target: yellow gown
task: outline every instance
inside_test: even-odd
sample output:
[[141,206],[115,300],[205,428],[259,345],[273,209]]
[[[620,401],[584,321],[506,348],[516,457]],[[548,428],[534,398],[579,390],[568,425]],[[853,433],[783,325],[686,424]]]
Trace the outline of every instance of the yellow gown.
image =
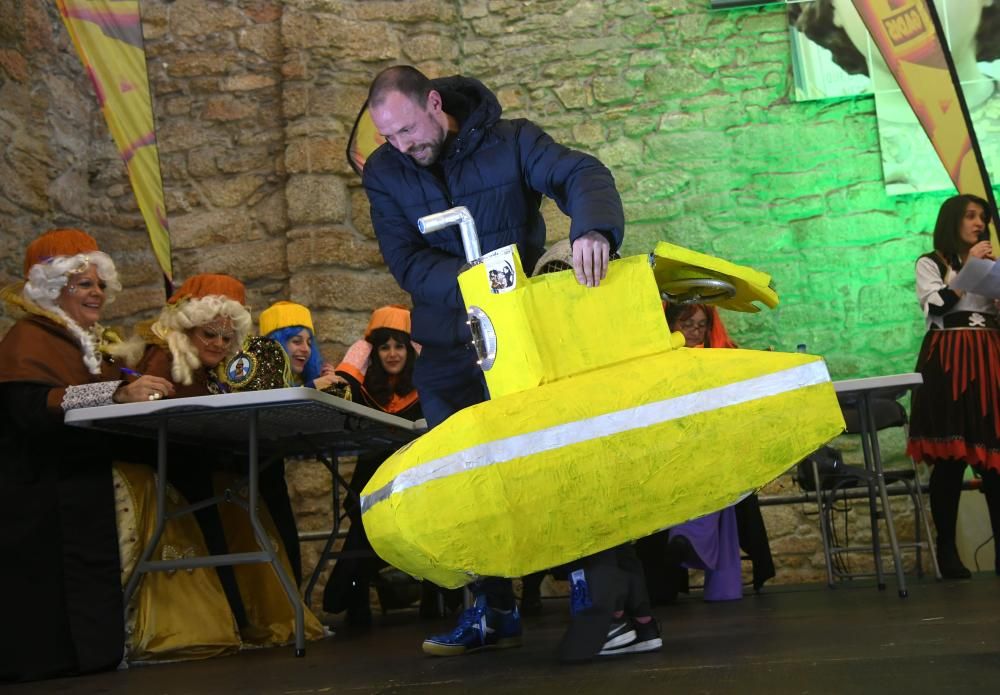
[[[249,623],[239,630],[214,567],[145,573],[126,610],[126,659],[131,662],[157,662],[208,658],[238,651],[243,646],[269,646],[290,643],[294,638],[294,613],[272,566],[263,564],[236,565],[234,569]],[[114,478],[123,588],[127,583],[154,531],[156,508],[155,472],[146,465],[115,463]],[[204,556],[209,554],[196,518],[191,514],[170,519],[151,559],[166,560]],[[218,507],[230,553],[259,551],[246,511],[227,502]],[[292,575],[289,561],[265,505],[259,506],[260,519],[287,572]],[[326,633],[316,617],[304,605],[305,635],[310,641],[322,638]],[[188,504],[171,485],[166,496],[169,512]],[[230,480],[220,478],[218,484],[224,487]]]
[[[294,612],[276,572],[270,564],[257,563],[236,565],[234,571],[248,621],[241,631],[244,641],[255,646],[270,646],[290,643],[294,638]],[[228,548],[231,553],[257,552],[259,547],[247,513],[236,504],[221,504],[219,509]],[[294,578],[290,562],[275,525],[265,504],[259,499],[258,515],[271,544],[276,550],[288,576]],[[317,640],[326,636],[323,627],[307,606],[303,605],[306,640]],[[235,475],[217,474],[215,482],[217,493],[229,487],[246,504],[248,496],[247,486],[235,488]]]
[[[235,621],[214,567],[145,573],[126,609],[126,659],[131,662],[156,662],[207,658],[238,651],[242,643]],[[127,583],[154,531],[156,508],[155,472],[149,466],[119,462],[113,467],[123,588]],[[186,515],[169,520],[152,559],[168,560],[209,555],[195,516]],[[173,510],[187,505],[179,493],[171,486],[167,495],[168,508]]]

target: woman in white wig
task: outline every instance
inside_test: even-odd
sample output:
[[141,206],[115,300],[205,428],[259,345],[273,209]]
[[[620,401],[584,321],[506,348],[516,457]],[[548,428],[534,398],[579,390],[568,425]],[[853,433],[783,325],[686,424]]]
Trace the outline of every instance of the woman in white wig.
[[172,295],[156,320],[147,327],[140,327],[140,334],[147,343],[147,349],[136,367],[140,372],[168,378],[174,383],[176,397],[196,396],[222,392],[224,388],[214,372],[219,364],[238,353],[252,326],[251,314],[245,306],[245,288],[241,282],[227,275],[213,274],[199,274],[188,279]]
[[[252,328],[251,314],[245,305],[245,287],[239,280],[224,274],[199,274],[187,279],[168,300],[156,321],[138,330],[148,344],[136,370],[171,379],[177,398],[217,394],[228,390],[219,365],[238,364],[247,353],[240,352]],[[245,643],[272,644],[288,640],[292,630],[291,611],[275,574],[266,565],[247,565],[235,568],[223,566],[216,569]],[[291,576],[299,577],[300,557],[294,516],[280,465],[272,465],[260,475],[261,513],[266,528],[275,528],[280,554]],[[183,462],[170,468],[170,481],[191,503],[211,497],[216,491],[212,473],[243,471],[241,459],[229,460],[229,451],[193,448],[172,457]],[[227,503],[203,508],[195,512],[210,553],[241,552],[240,543],[247,542],[249,551],[258,549],[244,512]],[[323,634],[317,621],[307,612],[307,637]],[[271,606],[288,612],[276,615]]]
[[[0,651],[0,681],[54,677],[114,668],[122,659],[124,632],[110,438],[63,424],[64,413],[74,407],[146,400],[155,394],[170,395],[173,390],[168,380],[152,377],[128,380],[104,351],[113,337],[98,324],[103,307],[121,287],[112,261],[89,235],[79,229],[54,229],[29,244],[24,263],[24,281],[2,291],[7,304],[23,314],[0,342],[0,509],[0,556],[5,564],[0,576],[0,595],[5,596],[3,623],[9,646]],[[114,447],[123,447],[121,438],[114,439]]]

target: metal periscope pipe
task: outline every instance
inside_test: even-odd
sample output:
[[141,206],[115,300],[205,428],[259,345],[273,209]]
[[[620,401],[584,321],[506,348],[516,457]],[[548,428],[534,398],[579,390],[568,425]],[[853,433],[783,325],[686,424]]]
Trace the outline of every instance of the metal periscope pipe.
[[425,235],[452,225],[458,224],[467,262],[471,264],[475,263],[482,255],[474,220],[468,209],[464,206],[458,206],[447,210],[422,217],[417,220],[418,230]]

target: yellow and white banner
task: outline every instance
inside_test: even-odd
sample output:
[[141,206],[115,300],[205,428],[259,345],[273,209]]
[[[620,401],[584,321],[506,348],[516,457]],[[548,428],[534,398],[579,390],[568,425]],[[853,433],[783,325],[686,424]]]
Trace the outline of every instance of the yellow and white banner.
[[111,134],[124,162],[158,262],[168,280],[172,278],[171,250],[148,79],[138,0],[56,0],[61,16],[78,54],[91,80]]
[[[986,169],[947,45],[941,39],[941,24],[934,6],[926,0],[852,0],[879,50],[928,136],[958,192],[976,195],[989,201],[995,216],[996,206]],[[996,219],[990,225],[991,240],[995,248],[999,248]]]

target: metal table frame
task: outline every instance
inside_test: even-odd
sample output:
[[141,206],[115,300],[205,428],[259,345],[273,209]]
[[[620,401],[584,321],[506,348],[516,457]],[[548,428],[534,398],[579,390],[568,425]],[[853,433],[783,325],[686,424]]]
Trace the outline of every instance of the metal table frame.
[[[331,473],[332,528],[328,531],[311,532],[299,535],[300,540],[320,541],[324,543],[311,574],[306,582],[304,597],[306,605],[312,609],[312,594],[327,563],[334,559],[375,558],[376,554],[371,549],[353,550],[333,550],[334,543],[339,539],[345,539],[344,521],[347,517],[346,505],[351,497],[357,497],[357,493],[351,490],[349,482],[340,472],[340,457],[357,457],[362,451],[342,450],[320,451],[313,455]],[[359,505],[361,500],[355,499]]]
[[[157,510],[154,531],[124,591],[124,601],[126,608],[143,574],[147,572],[269,562],[275,570],[295,614],[295,655],[305,655],[303,601],[296,586],[282,565],[261,524],[257,510],[261,447],[277,456],[318,455],[337,449],[355,451],[403,445],[424,431],[423,421],[413,422],[309,388],[288,388],[263,391],[236,393],[76,409],[66,413],[65,424],[108,432],[157,439]],[[260,551],[171,560],[151,560],[169,518],[191,513],[222,499],[246,508]],[[171,515],[166,512],[168,444],[174,442],[245,453],[247,460],[248,504],[244,505],[228,490],[221,497],[195,502]]]
[[877,430],[872,409],[873,398],[897,399],[924,382],[919,372],[893,375],[837,381],[832,383],[842,408],[846,405],[857,406],[865,469],[869,475],[868,497],[875,571],[878,588],[883,591],[886,585],[882,566],[881,545],[878,523],[881,503],[881,516],[885,519],[891,549],[893,556],[899,596],[904,598],[908,595],[897,536],[885,482]]

